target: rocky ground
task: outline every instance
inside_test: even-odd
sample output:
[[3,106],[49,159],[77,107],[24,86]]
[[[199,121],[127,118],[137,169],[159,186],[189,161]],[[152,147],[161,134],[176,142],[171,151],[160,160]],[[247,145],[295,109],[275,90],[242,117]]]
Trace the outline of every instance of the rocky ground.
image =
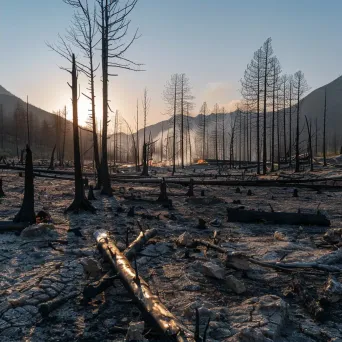
[[[200,239],[212,243],[215,235],[215,242],[228,251],[240,252],[263,261],[310,262],[330,253],[340,253],[338,235],[334,245],[323,238],[325,233],[342,227],[341,192],[324,191],[320,193],[309,189],[299,189],[298,197],[292,197],[293,188],[252,188],[252,196],[246,195],[249,189],[241,188],[241,194],[231,187],[195,186],[195,197],[188,198],[184,195],[188,188],[169,184],[168,193],[173,202],[173,209],[165,208],[156,202],[159,186],[113,183],[115,198],[101,197],[95,190],[97,215],[86,213],[65,215],[64,210],[73,200],[73,183],[69,181],[35,178],[35,211],[44,210],[51,215],[54,224],[27,228],[19,235],[7,233],[0,234],[0,341],[122,341],[135,322],[143,321],[141,314],[131,301],[119,280],[114,280],[114,285],[89,303],[82,301],[84,286],[100,279],[110,268],[97,250],[93,233],[101,228],[107,230],[120,249],[125,249],[127,229],[130,243],[139,235],[140,227],[158,229],[158,235],[147,243],[137,260],[139,272],[169,310],[189,329],[195,331],[195,308],[199,311],[201,335],[210,319],[206,341],[342,341],[342,275],[313,270],[288,272],[251,265],[245,270],[227,267],[224,254],[206,247],[192,247],[192,239]],[[302,212],[324,212],[331,221],[331,228],[237,223],[227,222],[226,208],[242,206],[252,209],[270,211],[270,204],[275,211]],[[2,173],[6,197],[0,199],[0,220],[11,220],[19,210],[23,196],[23,179],[15,172]],[[325,311],[316,320],[305,303],[295,290],[296,281],[303,283],[309,297],[320,303]],[[64,299],[47,317],[42,317],[40,310],[42,304]],[[143,333],[148,341],[163,341],[145,324]],[[339,175],[336,169],[328,169],[323,175]],[[200,217],[207,223],[204,229],[197,228]],[[128,210],[134,206],[135,217],[127,217]],[[336,265],[342,267],[342,257]],[[205,196],[199,196],[203,189]]]

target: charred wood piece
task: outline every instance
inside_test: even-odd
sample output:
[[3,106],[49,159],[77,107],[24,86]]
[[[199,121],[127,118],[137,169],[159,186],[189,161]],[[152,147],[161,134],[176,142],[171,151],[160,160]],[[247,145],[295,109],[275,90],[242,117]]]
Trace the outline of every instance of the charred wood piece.
[[330,226],[330,220],[326,218],[326,216],[321,214],[317,215],[317,214],[290,213],[282,212],[267,212],[248,210],[243,210],[232,208],[227,208],[228,220],[230,222],[258,223],[277,224],[304,225]]

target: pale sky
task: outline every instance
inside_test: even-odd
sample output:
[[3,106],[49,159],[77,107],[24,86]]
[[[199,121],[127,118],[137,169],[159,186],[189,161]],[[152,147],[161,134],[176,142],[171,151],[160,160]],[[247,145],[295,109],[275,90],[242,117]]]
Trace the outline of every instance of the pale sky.
[[[233,107],[239,99],[239,81],[254,52],[268,37],[272,37],[274,50],[285,72],[292,73],[302,69],[312,90],[325,84],[340,76],[342,55],[341,25],[342,1],[338,0],[200,0],[140,0],[131,17],[131,34],[138,27],[142,36],[127,53],[127,57],[144,64],[146,71],[138,73],[121,70],[112,71],[120,75],[110,80],[110,90],[111,108],[119,110],[132,125],[137,98],[141,100],[144,87],[148,88],[151,101],[148,123],[152,124],[164,119],[165,106],[162,95],[165,83],[173,73],[186,73],[190,80],[195,98],[194,114],[198,113],[201,103],[206,100],[211,109],[217,101],[220,106]],[[45,45],[45,41],[56,42],[58,33],[63,35],[70,22],[73,10],[61,0],[22,0],[10,1],[0,0],[0,84],[14,94],[24,99],[28,95],[31,103],[48,111],[58,110],[66,104],[70,108],[70,90],[66,83],[69,79],[69,75],[57,67],[68,65]],[[80,103],[80,123],[84,123],[87,115],[88,100],[81,96]],[[101,117],[101,92],[100,71],[97,78],[98,113]],[[81,77],[81,91],[86,92],[86,79]]]

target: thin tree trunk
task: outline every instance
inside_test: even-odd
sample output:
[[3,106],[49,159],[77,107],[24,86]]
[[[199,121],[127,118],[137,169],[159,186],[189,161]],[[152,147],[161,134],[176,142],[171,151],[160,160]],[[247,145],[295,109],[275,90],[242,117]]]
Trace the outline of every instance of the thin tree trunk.
[[325,89],[324,107],[324,114],[323,131],[323,152],[324,166],[327,166],[326,155],[326,123],[327,105],[327,96],[326,87]]
[[25,186],[23,203],[19,212],[15,217],[13,221],[17,223],[20,222],[28,223],[32,224],[36,222],[36,218],[34,208],[34,176],[33,169],[32,152],[28,144],[26,147],[25,176]]
[[177,97],[177,73],[175,76],[175,80],[174,99],[174,105],[173,126],[173,169],[172,173],[174,176],[174,174],[176,170],[176,123]]
[[73,53],[72,58],[72,95],[73,117],[73,137],[74,157],[75,179],[75,195],[74,200],[66,211],[72,211],[77,212],[80,210],[87,210],[95,212],[95,208],[91,204],[85,197],[82,172],[81,159],[79,139],[78,114],[78,108],[77,79],[77,75],[75,55]]
[[102,19],[102,29],[103,27],[102,36],[102,65],[103,99],[103,107],[102,148],[102,158],[101,162],[102,176],[102,186],[101,194],[111,197],[113,196],[113,194],[111,186],[111,182],[109,174],[108,165],[107,133],[108,127],[108,46],[109,42],[108,41],[109,25],[108,0],[106,0],[106,5],[103,10]]

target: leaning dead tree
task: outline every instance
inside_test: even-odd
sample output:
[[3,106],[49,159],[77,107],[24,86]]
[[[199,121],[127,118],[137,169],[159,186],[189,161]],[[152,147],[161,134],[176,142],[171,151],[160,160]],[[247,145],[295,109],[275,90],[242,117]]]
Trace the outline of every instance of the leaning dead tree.
[[26,147],[25,174],[25,186],[23,203],[19,212],[14,218],[13,222],[17,223],[21,222],[28,223],[32,224],[36,222],[36,217],[34,209],[34,176],[33,169],[32,152],[28,144]]
[[101,36],[101,47],[102,79],[103,85],[102,94],[103,100],[102,143],[102,156],[101,163],[102,189],[101,194],[112,196],[112,191],[108,165],[107,137],[108,121],[108,115],[109,105],[108,92],[109,76],[115,76],[109,72],[109,68],[118,68],[136,71],[139,71],[139,65],[126,58],[125,54],[130,47],[137,38],[137,30],[130,41],[127,44],[122,41],[127,35],[130,22],[128,17],[137,4],[137,0],[129,0],[122,5],[122,1],[118,0],[95,0],[99,9],[99,17],[97,22]]
[[99,66],[95,67],[94,64],[94,51],[99,41],[95,38],[98,31],[96,20],[97,15],[95,7],[93,11],[91,11],[88,4],[88,0],[62,0],[66,3],[77,9],[77,11],[74,15],[72,26],[68,33],[67,39],[76,47],[80,49],[83,53],[89,64],[83,66],[84,72],[88,79],[89,91],[89,95],[82,94],[91,101],[91,110],[90,115],[92,130],[93,142],[94,160],[98,178],[97,187],[98,189],[101,185],[101,181],[100,162],[96,120],[95,97],[95,74]]

